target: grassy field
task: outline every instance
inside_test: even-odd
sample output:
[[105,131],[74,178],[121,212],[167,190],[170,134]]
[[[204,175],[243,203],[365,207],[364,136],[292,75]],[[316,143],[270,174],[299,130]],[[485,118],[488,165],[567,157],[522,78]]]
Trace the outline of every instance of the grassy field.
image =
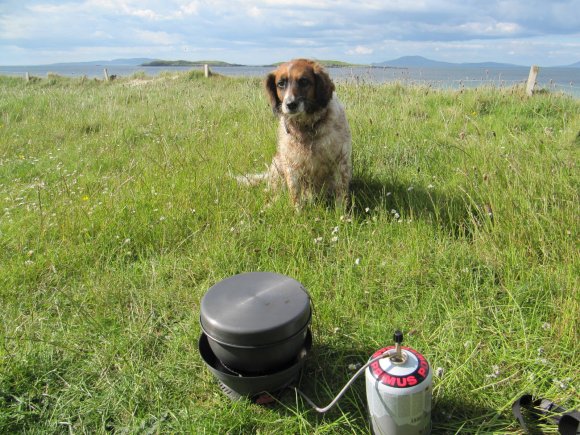
[[151,79],[141,75],[109,82],[53,77],[29,82],[0,76],[0,433],[105,433],[356,434],[368,432],[364,382],[359,380],[334,410],[320,417],[291,392],[273,406],[263,407],[246,402],[231,403],[221,392],[197,353],[199,301],[211,285],[233,274],[249,271],[276,271],[301,281],[310,292],[315,308],[313,323],[314,347],[299,385],[319,404],[326,404],[353,373],[348,365],[365,362],[374,351],[390,343],[394,328],[406,331],[406,343],[424,353],[435,371],[433,433],[511,433],[519,429],[511,413],[511,403],[525,391],[549,398],[569,408],[579,408],[579,201],[580,101],[544,92],[526,99],[521,89],[445,91],[399,85],[341,84],[336,88],[350,120],[354,147],[353,209],[346,211],[314,203],[297,214],[284,195],[276,200],[262,188],[240,188],[229,175],[261,171],[274,155],[276,124],[258,79],[209,78],[194,73]]

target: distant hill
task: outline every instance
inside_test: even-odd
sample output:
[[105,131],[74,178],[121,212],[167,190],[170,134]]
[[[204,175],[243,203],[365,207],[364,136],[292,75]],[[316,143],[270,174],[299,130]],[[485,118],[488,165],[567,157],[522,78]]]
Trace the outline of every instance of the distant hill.
[[[459,67],[490,68],[507,68],[520,67],[522,66],[513,64],[492,62],[470,63],[453,63],[433,60],[420,56],[404,56],[399,58],[369,65],[354,64],[335,60],[316,60],[321,64],[327,67],[366,67],[370,66],[377,67],[408,68],[440,68]],[[194,61],[180,60],[164,60],[148,58],[120,58],[122,59],[104,60],[98,60],[82,62],[63,62],[51,64],[48,66],[86,66],[90,65],[99,66],[161,66],[200,66],[206,64],[210,66],[228,67],[231,66],[245,66],[216,60],[198,60]],[[580,68],[580,61],[567,65],[563,65],[555,67],[572,68]],[[273,64],[263,66],[279,66],[282,62]]]
[[374,63],[373,66],[403,67],[444,67],[451,66],[454,64],[450,63],[437,61],[425,58],[421,56],[404,56],[399,58],[391,60],[378,63]]
[[381,66],[405,68],[414,67],[451,67],[455,66],[468,67],[493,68],[504,67],[502,68],[518,67],[518,65],[503,63],[490,62],[472,63],[454,63],[437,61],[420,56],[406,56],[391,60],[373,64],[373,66]]
[[227,67],[240,66],[242,65],[228,63],[223,61],[207,60],[194,61],[178,60],[171,61],[165,60],[154,60],[152,61],[145,62],[139,65],[141,66],[152,67],[178,66],[201,66],[206,64],[210,66],[216,67]]
[[138,66],[142,64],[147,62],[154,61],[154,59],[148,58],[130,58],[126,59],[102,60],[89,61],[83,62],[65,62],[50,64],[55,66],[66,65],[89,65],[108,66],[119,65],[134,66]]
[[365,67],[370,65],[359,64],[355,64],[336,60],[316,60],[319,64],[325,67],[330,68],[335,68],[356,67]]

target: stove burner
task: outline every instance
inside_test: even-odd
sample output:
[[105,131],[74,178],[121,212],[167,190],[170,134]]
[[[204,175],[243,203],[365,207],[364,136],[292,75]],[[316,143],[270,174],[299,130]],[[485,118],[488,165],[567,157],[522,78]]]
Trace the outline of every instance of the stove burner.
[[242,395],[233,390],[226,385],[220,380],[218,380],[218,385],[222,392],[233,401],[240,401],[242,400],[246,397]]
[[297,377],[290,380],[287,385],[276,391],[259,393],[255,395],[251,396],[244,395],[239,393],[225,385],[222,381],[218,379],[218,386],[223,393],[231,400],[235,402],[246,400],[249,400],[254,403],[260,405],[268,405],[275,402],[280,399],[283,394],[287,391],[287,387],[289,386],[297,380]]
[[310,330],[308,330],[304,346],[293,362],[285,368],[274,372],[245,374],[241,372],[236,372],[228,368],[220,362],[211,349],[206,335],[202,334],[199,341],[199,351],[208,368],[217,379],[220,388],[231,400],[236,401],[247,399],[259,404],[269,403],[275,401],[275,397],[280,395],[288,386],[297,380],[312,345],[312,336]]

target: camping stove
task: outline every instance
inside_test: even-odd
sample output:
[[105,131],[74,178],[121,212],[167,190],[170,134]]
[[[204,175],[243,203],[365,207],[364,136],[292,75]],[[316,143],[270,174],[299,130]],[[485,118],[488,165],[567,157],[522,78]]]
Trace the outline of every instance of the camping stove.
[[[288,277],[268,272],[252,272],[234,276],[218,283],[208,290],[201,303],[200,318],[202,332],[199,342],[199,352],[207,367],[218,380],[222,391],[233,400],[247,398],[261,404],[268,403],[276,394],[288,389],[298,378],[312,345],[312,335],[309,327],[312,316],[309,295],[300,283]],[[423,355],[409,347],[402,347],[403,334],[396,330],[394,336],[395,345],[380,349],[356,372],[329,405],[320,408],[298,388],[294,388],[317,412],[324,413],[333,407],[360,375],[365,374],[367,402],[372,429],[375,435],[427,435],[431,429],[432,374],[429,364]]]
[[202,333],[199,342],[199,352],[211,373],[216,377],[220,390],[229,398],[234,401],[244,400],[248,399],[257,403],[267,403],[269,397],[281,394],[286,388],[297,380],[312,346],[312,336],[310,330],[308,330],[304,346],[294,360],[287,365],[274,371],[269,371],[252,373],[237,371],[223,364],[216,356],[209,345],[207,337]]
[[202,298],[200,306],[200,324],[202,332],[199,342],[199,351],[210,371],[220,382],[222,391],[235,400],[243,398],[255,399],[281,391],[297,379],[312,344],[311,332],[309,327],[312,313],[309,295],[301,283],[289,277],[269,272],[250,272],[232,276],[213,285]]

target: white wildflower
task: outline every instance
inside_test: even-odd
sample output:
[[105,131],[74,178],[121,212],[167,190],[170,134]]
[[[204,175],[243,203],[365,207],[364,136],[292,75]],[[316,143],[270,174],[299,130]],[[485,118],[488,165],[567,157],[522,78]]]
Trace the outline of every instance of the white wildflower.
[[359,265],[360,263],[360,258],[356,258],[354,263],[355,265]]
[[492,368],[492,373],[486,376],[486,377],[491,378],[496,378],[501,374],[499,365],[493,365]]
[[568,384],[563,380],[554,379],[554,384],[556,384],[560,389],[565,390],[568,388]]

